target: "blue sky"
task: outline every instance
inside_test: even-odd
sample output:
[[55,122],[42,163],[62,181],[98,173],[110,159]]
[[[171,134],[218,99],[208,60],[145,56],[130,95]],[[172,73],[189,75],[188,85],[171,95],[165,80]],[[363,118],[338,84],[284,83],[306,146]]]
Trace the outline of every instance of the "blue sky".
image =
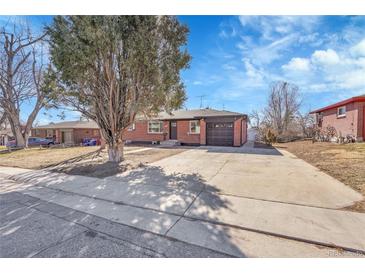
[[[361,94],[365,94],[365,16],[352,17],[340,16],[183,16],[178,16],[181,22],[188,25],[190,30],[188,48],[192,58],[190,68],[182,73],[188,97],[185,108],[200,108],[200,96],[205,95],[202,106],[248,113],[255,109],[262,109],[265,103],[270,84],[279,80],[285,80],[296,84],[300,89],[303,95],[303,111],[320,107],[342,99]],[[51,22],[52,17],[32,16],[27,18],[35,28],[39,28],[45,23]],[[52,117],[39,113],[38,122],[42,124],[57,119],[55,111],[51,111]],[[66,119],[77,119],[78,114],[73,112],[66,113]],[[24,113],[28,111],[28,106],[24,106]]]

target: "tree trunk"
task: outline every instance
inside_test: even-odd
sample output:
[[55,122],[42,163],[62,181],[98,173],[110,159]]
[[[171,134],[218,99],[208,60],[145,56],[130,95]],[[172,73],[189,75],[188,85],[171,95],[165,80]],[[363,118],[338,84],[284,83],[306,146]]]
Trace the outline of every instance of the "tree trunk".
[[23,134],[21,125],[19,121],[19,115],[9,112],[7,115],[8,121],[11,127],[12,132],[15,138],[17,148],[18,147],[27,147],[28,145],[27,138],[29,134],[30,133],[26,134],[26,133]]
[[20,130],[16,129],[15,131],[15,135],[16,145],[18,147],[26,147],[26,141],[23,135]]
[[118,163],[122,161],[123,159],[123,151],[124,145],[122,141],[118,141],[114,144],[108,144],[108,161],[110,162],[114,162]]

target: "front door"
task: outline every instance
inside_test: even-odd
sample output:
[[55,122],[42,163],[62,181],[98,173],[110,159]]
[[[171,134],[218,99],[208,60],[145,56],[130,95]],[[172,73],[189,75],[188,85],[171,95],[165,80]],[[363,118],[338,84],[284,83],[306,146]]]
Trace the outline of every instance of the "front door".
[[170,121],[170,139],[175,140],[177,140],[177,121]]
[[61,143],[70,144],[74,143],[73,142],[73,134],[72,130],[65,130],[61,131]]

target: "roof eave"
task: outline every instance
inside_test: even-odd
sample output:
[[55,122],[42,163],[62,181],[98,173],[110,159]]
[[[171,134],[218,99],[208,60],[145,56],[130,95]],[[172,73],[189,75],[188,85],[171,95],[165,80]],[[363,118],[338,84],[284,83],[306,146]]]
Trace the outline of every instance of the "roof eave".
[[183,120],[196,119],[209,118],[226,117],[230,118],[233,117],[240,117],[247,118],[247,115],[243,114],[234,114],[230,115],[200,115],[188,117],[181,117],[175,118],[177,117],[160,118],[156,118],[156,120],[162,120],[160,121],[167,120]]
[[325,111],[331,109],[339,107],[350,103],[357,102],[365,102],[365,96],[357,96],[339,102],[322,108],[315,110],[310,112],[310,114],[313,114]]

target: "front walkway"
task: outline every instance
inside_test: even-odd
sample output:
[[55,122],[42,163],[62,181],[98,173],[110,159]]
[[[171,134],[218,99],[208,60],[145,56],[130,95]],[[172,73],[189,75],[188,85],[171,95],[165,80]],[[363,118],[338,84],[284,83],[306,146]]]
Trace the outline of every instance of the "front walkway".
[[[17,182],[2,186],[2,192],[12,192],[17,191],[35,198],[79,211],[94,216],[105,218],[113,222],[158,234],[234,256],[267,257],[320,257],[349,255],[322,246],[334,246],[357,252],[365,252],[365,214],[336,210],[362,198],[359,194],[301,160],[289,154],[274,150],[246,148],[225,148],[208,147],[187,151],[159,161],[145,168],[135,169],[123,174],[102,179],[53,173],[45,171],[31,171],[12,176]],[[12,170],[0,168],[0,173],[14,174]]]

